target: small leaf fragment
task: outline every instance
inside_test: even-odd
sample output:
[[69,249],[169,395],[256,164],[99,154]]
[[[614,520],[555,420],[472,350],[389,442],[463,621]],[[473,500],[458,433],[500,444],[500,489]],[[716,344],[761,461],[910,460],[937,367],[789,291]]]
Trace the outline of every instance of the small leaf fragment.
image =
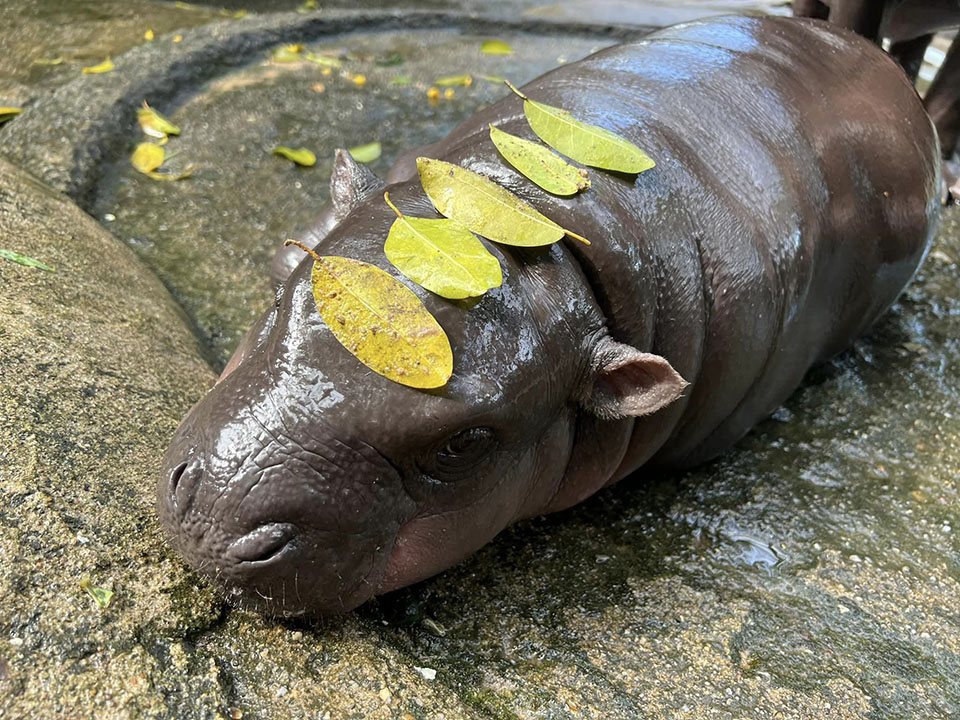
[[468,86],[472,85],[473,79],[471,75],[458,75],[454,76],[448,76],[435,80],[434,85],[442,87],[459,86]]
[[110,605],[114,592],[108,589],[92,585],[92,580],[88,577],[80,580],[79,587],[92,597],[97,604],[101,609],[105,609]]
[[370,264],[349,258],[333,256],[319,256],[312,253],[315,259],[311,276],[312,289],[319,313],[334,336],[349,352],[373,371],[393,381],[411,387],[424,389],[442,387],[452,375],[453,359],[451,346],[445,332],[415,294],[405,285],[383,270]]
[[95,65],[82,68],[82,74],[103,74],[112,71],[115,67],[113,62],[109,59]]
[[394,51],[382,57],[377,58],[375,61],[375,65],[382,67],[388,67],[401,65],[405,62],[404,57],[398,52]]
[[137,111],[138,123],[145,134],[160,139],[166,138],[169,135],[179,135],[181,131],[179,127],[174,124],[158,112],[152,108],[144,101],[143,106]]
[[451,219],[411,218],[402,215],[389,199],[389,193],[385,193],[385,201],[399,215],[391,227],[383,250],[391,263],[407,277],[430,291],[449,299],[460,299],[479,296],[502,284],[502,272],[499,262],[463,224]]
[[304,59],[302,53],[305,47],[301,44],[288,44],[275,49],[271,55],[271,61],[279,63],[285,63],[298,62]]
[[10,120],[11,120],[22,112],[22,108],[12,107],[0,107],[0,125]]
[[547,148],[534,142],[514,136],[499,129],[490,124],[490,138],[501,154],[510,164],[526,177],[546,191],[560,196],[571,196],[591,185],[585,170],[570,165],[559,156]]
[[145,31],[144,36],[144,40],[149,41],[147,42],[154,40],[155,36],[155,34],[154,30],[150,29],[149,29]]
[[303,14],[308,12],[317,10],[318,8],[317,0],[306,0],[302,5],[297,8],[297,12]]
[[496,84],[501,84],[505,82],[505,78],[500,76],[484,75],[477,76],[484,81]]
[[159,145],[152,143],[139,143],[131,157],[131,164],[137,171],[146,174],[156,171],[163,163],[166,157],[164,148]]
[[0,249],[0,258],[12,262],[28,267],[32,267],[49,272],[54,272],[53,268],[39,261],[11,250]]
[[480,49],[481,53],[489,55],[506,55],[514,53],[512,46],[503,41],[491,39],[483,42]]
[[417,165],[422,187],[437,209],[442,215],[459,221],[472,231],[498,243],[527,247],[549,245],[559,240],[566,234],[589,245],[586,239],[558,225],[508,191],[487,178],[455,165],[443,161],[418,157]]
[[312,167],[316,161],[316,157],[314,153],[305,148],[294,149],[283,146],[279,146],[273,149],[273,154],[283,157],[301,166],[308,167]]
[[145,173],[153,179],[164,181],[177,181],[189,178],[197,168],[195,165],[189,165],[181,173],[169,173],[151,172]]
[[40,58],[33,60],[33,64],[47,66],[54,66],[63,64],[66,60],[61,56],[53,58]]
[[362,163],[368,163],[373,162],[381,156],[382,150],[382,146],[380,142],[376,141],[347,149],[355,161]]
[[609,130],[577,120],[574,116],[565,110],[532,100],[524,95],[511,84],[507,83],[512,90],[524,100],[523,107],[529,125],[543,141],[561,153],[582,164],[612,171],[636,174],[655,167],[654,161],[636,145]]
[[396,85],[401,86],[410,84],[412,82],[412,78],[408,76],[400,76],[393,78],[390,82],[391,85]]
[[339,68],[342,66],[342,62],[339,58],[322,55],[311,52],[307,52],[303,57],[308,61],[326,68]]

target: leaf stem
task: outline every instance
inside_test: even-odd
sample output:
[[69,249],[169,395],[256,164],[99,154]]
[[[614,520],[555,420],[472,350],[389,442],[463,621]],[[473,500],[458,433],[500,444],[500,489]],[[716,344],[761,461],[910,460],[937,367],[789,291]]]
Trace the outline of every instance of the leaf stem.
[[314,250],[308,247],[299,241],[289,239],[284,242],[284,246],[294,245],[300,248],[306,252],[314,258],[314,260],[319,262],[321,260],[320,256],[316,254]]
[[565,228],[564,229],[565,234],[581,242],[586,245],[591,245],[591,242],[582,236],[569,230]]
[[530,99],[525,95],[515,86],[508,80],[504,78],[504,83],[518,96],[524,100]]
[[384,195],[384,199],[386,203],[396,214],[398,218],[403,219],[403,215],[394,204],[390,201],[389,196],[389,191],[385,191]]

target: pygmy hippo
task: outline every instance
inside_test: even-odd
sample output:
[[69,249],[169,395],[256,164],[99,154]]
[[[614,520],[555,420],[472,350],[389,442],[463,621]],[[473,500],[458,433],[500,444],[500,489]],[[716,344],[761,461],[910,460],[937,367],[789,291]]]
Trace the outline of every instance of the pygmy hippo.
[[[170,537],[188,562],[217,583],[237,602],[276,615],[314,615],[347,611],[369,598],[429,577],[468,556],[520,518],[563,510],[644,466],[680,467],[715,456],[786,399],[809,367],[844,348],[892,303],[916,269],[933,234],[938,213],[939,157],[936,134],[912,87],[890,57],[859,36],[818,21],[767,17],[729,17],[674,26],[549,72],[522,88],[525,94],[617,133],[646,150],[657,166],[636,176],[591,170],[592,188],[569,199],[550,196],[510,167],[489,140],[488,123],[532,140],[519,97],[509,95],[463,123],[450,136],[420,153],[487,175],[566,228],[593,240],[590,246],[564,241],[537,251],[484,243],[503,265],[503,284],[473,303],[447,301],[408,283],[445,329],[455,353],[454,375],[446,386],[429,392],[401,386],[367,369],[334,339],[318,313],[310,282],[311,260],[302,261],[280,287],[273,306],[249,332],[218,384],[187,414],[167,453],[159,489],[159,514]],[[332,184],[335,206],[320,229],[319,253],[363,259],[401,278],[382,250],[395,213],[382,201],[383,186],[342,156]],[[437,217],[405,158],[389,190],[392,201],[408,216]]]

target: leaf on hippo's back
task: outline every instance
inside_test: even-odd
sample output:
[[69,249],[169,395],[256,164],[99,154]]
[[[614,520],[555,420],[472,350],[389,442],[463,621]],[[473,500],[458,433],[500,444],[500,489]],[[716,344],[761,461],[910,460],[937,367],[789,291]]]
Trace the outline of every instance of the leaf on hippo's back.
[[115,67],[113,62],[109,59],[95,65],[82,68],[82,74],[103,74],[112,71]]
[[8,261],[28,267],[32,267],[49,272],[54,272],[53,268],[39,261],[11,250],[0,249],[0,258]]
[[308,250],[314,258],[311,280],[314,297],[319,313],[334,336],[347,350],[370,369],[391,380],[410,387],[426,389],[444,386],[452,374],[453,358],[449,340],[437,321],[408,287],[380,268],[355,259],[333,256],[319,256]]
[[146,174],[156,171],[163,163],[165,159],[165,152],[163,147],[153,143],[141,143],[136,148],[131,157],[131,164],[137,171]]
[[138,123],[145,134],[149,136],[161,139],[165,138],[169,135],[179,135],[181,131],[179,127],[174,124],[158,112],[152,108],[144,101],[142,107],[137,111]]
[[442,87],[461,86],[467,87],[473,84],[473,79],[471,75],[454,75],[440,78],[434,81],[434,85]]
[[505,189],[485,177],[444,161],[418,157],[417,165],[422,187],[440,213],[465,225],[468,229],[496,242],[513,246],[534,247],[552,244],[567,234],[587,244],[587,240],[561,227]]
[[508,86],[524,100],[524,111],[530,126],[543,141],[561,153],[585,165],[613,171],[635,174],[653,168],[656,164],[646,153],[633,143],[606,129],[580,121],[567,111],[532,100],[508,82]]
[[309,150],[304,148],[294,149],[283,146],[279,146],[273,149],[273,154],[283,157],[301,166],[308,167],[312,167],[316,161],[316,157],[314,153]]
[[411,218],[405,216],[390,202],[389,193],[385,193],[385,200],[398,216],[391,227],[383,250],[392,264],[406,276],[428,290],[449,299],[460,299],[479,296],[502,284],[502,273],[499,262],[483,245],[478,238],[459,222],[449,219]]
[[513,50],[512,46],[505,42],[499,40],[492,39],[484,41],[481,45],[480,52],[489,55],[505,55],[512,54]]
[[0,125],[12,119],[21,113],[23,109],[15,107],[0,107]]
[[570,165],[559,156],[547,148],[534,142],[517,137],[498,129],[491,124],[490,129],[491,140],[506,160],[525,176],[544,190],[557,195],[570,196],[591,185],[585,170]]
[[362,163],[368,163],[373,162],[381,156],[382,150],[381,142],[376,141],[362,145],[349,148],[348,151],[355,161]]
[[106,609],[110,604],[114,594],[111,590],[93,585],[90,578],[83,578],[79,584],[80,588],[90,595],[101,609]]

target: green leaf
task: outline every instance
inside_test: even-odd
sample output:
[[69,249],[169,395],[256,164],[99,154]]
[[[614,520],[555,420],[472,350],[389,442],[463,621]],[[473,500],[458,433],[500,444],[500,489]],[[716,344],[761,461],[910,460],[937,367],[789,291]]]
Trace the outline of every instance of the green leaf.
[[317,0],[306,0],[302,5],[297,8],[297,12],[303,14],[308,12],[317,10],[318,8]]
[[566,234],[588,244],[587,240],[561,227],[509,192],[487,178],[455,165],[443,161],[418,157],[417,165],[422,187],[440,213],[465,225],[468,229],[496,242],[509,245],[531,247],[553,244]]
[[506,55],[511,54],[514,52],[512,47],[508,43],[498,40],[491,39],[483,42],[480,49],[481,53],[489,55]]
[[374,161],[380,157],[382,152],[382,147],[380,142],[375,141],[370,143],[347,149],[355,161],[362,163],[369,163]]
[[273,154],[280,156],[292,161],[298,165],[306,167],[312,167],[316,161],[316,157],[314,153],[309,150],[304,148],[294,149],[283,146],[279,146],[273,149]]
[[385,193],[385,200],[398,216],[391,228],[384,246],[384,252],[391,263],[407,277],[430,291],[449,299],[460,299],[479,296],[502,284],[502,272],[499,262],[465,226],[452,219],[407,218],[389,201],[389,193]]
[[455,76],[450,76],[437,79],[434,83],[434,85],[443,87],[454,86],[468,86],[472,85],[473,79],[471,75],[457,75]]
[[326,56],[321,54],[316,54],[312,52],[308,52],[304,57],[308,61],[323,67],[338,68],[342,67],[342,62],[339,58]]
[[115,66],[111,60],[108,59],[93,66],[86,67],[82,68],[82,74],[100,74],[109,72],[113,70]]
[[11,107],[0,107],[0,125],[12,119],[17,115],[21,114],[22,110],[21,108]]
[[529,99],[508,82],[511,89],[524,100],[524,111],[530,126],[543,141],[561,153],[582,164],[607,170],[635,174],[655,167],[654,161],[633,143],[606,129],[579,121],[566,111]]
[[85,578],[79,582],[79,587],[92,597],[101,609],[106,609],[110,604],[114,594],[111,590],[95,586],[91,582],[90,578]]
[[413,79],[408,76],[399,76],[392,79],[390,82],[391,85],[407,85],[411,83]]
[[398,52],[392,52],[384,56],[376,59],[375,63],[377,66],[386,67],[397,66],[403,64],[405,61],[404,57]]
[[163,147],[152,143],[141,143],[136,148],[131,157],[131,164],[137,171],[146,174],[156,171],[163,163],[165,159],[165,152]]
[[508,162],[526,177],[548,192],[563,196],[570,196],[591,185],[585,170],[572,166],[547,148],[533,142],[514,136],[496,128],[490,124],[490,138],[499,151]]
[[486,75],[479,75],[478,77],[484,81],[496,84],[503,84],[506,79],[502,77],[498,76]]
[[62,56],[59,56],[54,58],[38,58],[33,61],[33,64],[47,66],[52,66],[64,64],[65,60]]
[[302,52],[305,47],[301,44],[288,44],[275,49],[271,55],[271,61],[279,63],[287,63],[298,62],[304,59]]
[[49,272],[54,272],[54,269],[39,261],[11,250],[0,249],[0,259],[7,260],[24,266],[36,268]]
[[152,108],[144,101],[142,108],[138,109],[137,114],[139,124],[144,133],[152,137],[161,139],[165,138],[169,135],[179,135],[181,131],[179,127],[174,124],[162,115]]
[[424,389],[444,386],[452,374],[453,358],[449,340],[440,325],[411,290],[385,271],[368,263],[344,257],[320,256],[301,245],[315,260],[311,276],[312,289],[319,313],[336,339],[363,364],[384,377],[407,386]]

